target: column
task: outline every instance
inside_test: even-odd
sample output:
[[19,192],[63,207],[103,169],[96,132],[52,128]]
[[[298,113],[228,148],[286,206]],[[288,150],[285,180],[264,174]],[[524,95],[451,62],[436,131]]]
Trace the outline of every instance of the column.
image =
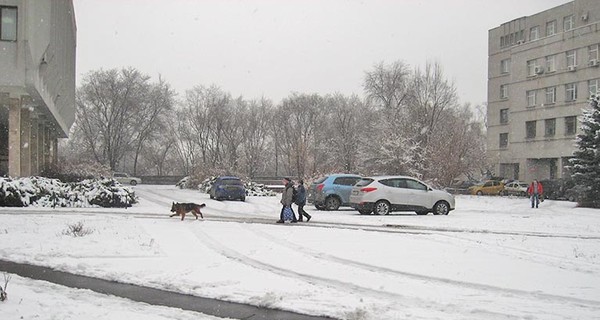
[[30,151],[31,153],[30,157],[31,161],[31,175],[38,175],[39,173],[38,147],[39,143],[38,127],[38,118],[33,115],[32,114],[31,121]]
[[27,108],[23,108],[21,111],[21,135],[20,139],[21,147],[20,168],[21,172],[21,176],[31,176],[31,150],[30,146],[31,130],[30,115],[31,111]]
[[9,101],[9,144],[8,166],[9,176],[16,177],[21,176],[20,168],[21,148],[21,100],[17,98],[10,98]]

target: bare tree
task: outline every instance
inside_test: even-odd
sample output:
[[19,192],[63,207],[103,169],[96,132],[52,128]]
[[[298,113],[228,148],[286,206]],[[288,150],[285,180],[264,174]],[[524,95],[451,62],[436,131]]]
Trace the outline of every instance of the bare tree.
[[108,165],[114,170],[127,152],[135,139],[137,123],[135,115],[143,109],[146,105],[149,86],[149,77],[132,68],[125,68],[121,70],[96,71],[90,72],[83,80],[82,86],[78,89],[76,101],[78,126],[89,150],[97,162]]
[[267,158],[270,154],[269,147],[273,147],[270,143],[270,130],[269,126],[273,121],[273,106],[271,101],[265,98],[258,100],[253,100],[249,102],[248,108],[243,116],[244,120],[241,125],[242,131],[242,147],[244,155],[245,171],[248,176],[252,178],[259,172],[261,165],[264,169]]

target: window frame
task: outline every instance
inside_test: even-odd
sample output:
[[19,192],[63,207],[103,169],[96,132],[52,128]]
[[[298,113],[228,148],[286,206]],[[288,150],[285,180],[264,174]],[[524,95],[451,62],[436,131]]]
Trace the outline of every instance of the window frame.
[[537,132],[536,125],[536,120],[531,120],[533,121],[526,121],[525,124],[526,129],[525,136],[526,139],[534,139],[536,136],[536,130]]
[[535,76],[536,74],[535,70],[538,66],[537,61],[537,59],[531,59],[533,60],[528,60],[526,64],[527,70],[527,75],[528,77]]
[[577,128],[577,116],[567,116],[569,117],[565,117],[565,136],[571,136],[576,134]]
[[[548,87],[546,88],[545,89],[545,104],[549,105],[557,103],[556,102],[556,87]],[[549,93],[552,98],[551,102],[548,98],[549,96]]]
[[[574,29],[575,19],[574,20],[574,15],[568,15],[570,16],[565,16],[563,19],[563,31],[566,32]],[[569,27],[567,29],[567,22],[569,23]]]
[[554,137],[556,134],[556,118],[549,118],[551,119],[546,119],[544,120],[545,130],[545,137]]
[[509,108],[503,108],[505,109],[500,109],[500,124],[508,124],[509,120],[509,112],[508,114]]
[[599,53],[599,49],[600,45],[599,44],[596,44],[588,46],[588,62],[594,60],[598,61],[600,57]]
[[504,149],[508,148],[508,139],[509,133],[500,133],[499,136],[499,147],[500,149]]
[[[599,91],[598,91],[600,84],[600,78],[596,78],[598,79],[592,79],[588,80],[588,94],[589,94],[588,98],[590,98],[593,96],[598,95]],[[594,88],[594,90],[591,89]]]
[[[18,7],[16,6],[7,6],[3,5],[1,6],[0,7],[0,41],[11,42],[16,42],[18,39],[18,26],[19,16]],[[4,15],[4,10],[14,10],[15,14],[14,33],[14,39],[5,39],[3,36],[2,25],[2,18]]]
[[527,106],[531,108],[536,106],[536,102],[537,90],[533,89],[535,90],[530,90],[526,91]]
[[540,34],[539,25],[530,28],[530,41],[534,41],[540,39]]
[[570,50],[566,51],[566,62],[567,68],[572,67],[576,67],[577,65],[577,52],[574,48],[573,50]]
[[565,101],[568,102],[576,101],[577,99],[577,84],[576,82],[574,83],[569,83],[565,84]]
[[508,59],[501,60],[500,67],[500,73],[503,74],[509,74],[510,72],[510,68],[511,60],[510,58]]
[[[557,24],[557,20],[553,20],[546,23],[546,36],[551,36],[556,34]],[[553,28],[548,28],[551,26]]]
[[508,84],[504,84],[500,85],[500,99],[504,100],[508,99]]
[[556,55],[550,55],[545,57],[546,59],[545,64],[546,70],[544,71],[549,72],[555,72],[556,70]]

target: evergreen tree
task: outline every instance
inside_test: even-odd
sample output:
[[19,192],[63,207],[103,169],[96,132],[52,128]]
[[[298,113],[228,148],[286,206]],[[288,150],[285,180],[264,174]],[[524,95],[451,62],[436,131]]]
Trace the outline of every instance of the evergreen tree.
[[572,176],[577,185],[582,186],[584,191],[580,198],[579,202],[579,206],[600,208],[600,102],[600,96],[596,95],[590,99],[590,109],[583,111],[582,126],[581,125],[582,133],[577,136],[577,140],[578,150],[574,152],[574,157],[571,161]]

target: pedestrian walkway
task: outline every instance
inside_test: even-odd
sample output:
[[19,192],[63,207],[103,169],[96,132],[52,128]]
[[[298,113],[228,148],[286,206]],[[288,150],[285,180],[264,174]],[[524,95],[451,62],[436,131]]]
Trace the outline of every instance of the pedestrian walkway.
[[73,288],[88,289],[99,293],[112,295],[140,302],[156,305],[183,309],[223,318],[261,320],[270,320],[274,319],[283,320],[304,320],[333,319],[328,317],[320,317],[301,314],[293,312],[273,309],[244,304],[194,296],[142,286],[121,283],[54,270],[50,268],[7,261],[0,259],[0,271],[6,272],[33,279],[46,281]]

